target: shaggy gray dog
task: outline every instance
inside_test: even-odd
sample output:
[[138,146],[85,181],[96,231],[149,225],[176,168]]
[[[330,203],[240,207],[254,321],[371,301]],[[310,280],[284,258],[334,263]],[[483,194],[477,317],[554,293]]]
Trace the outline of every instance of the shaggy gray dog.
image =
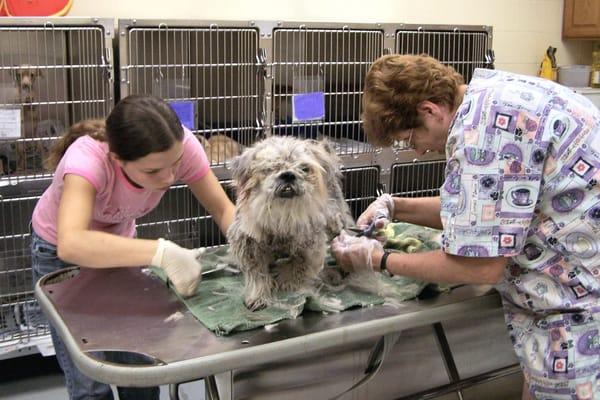
[[246,306],[254,311],[269,304],[275,291],[296,291],[310,286],[322,270],[328,242],[345,227],[354,224],[349,209],[344,199],[340,183],[340,159],[325,141],[301,140],[290,137],[269,137],[246,150],[232,161],[233,179],[237,194],[236,211],[234,219],[227,233],[233,260],[244,274],[245,280],[244,298]]

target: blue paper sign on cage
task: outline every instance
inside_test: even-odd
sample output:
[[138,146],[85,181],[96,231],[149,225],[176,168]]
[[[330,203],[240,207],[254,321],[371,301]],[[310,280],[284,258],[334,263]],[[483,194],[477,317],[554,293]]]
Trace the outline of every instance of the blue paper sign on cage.
[[195,101],[168,101],[168,103],[177,115],[182,125],[191,130],[196,130],[195,105]]
[[310,92],[308,93],[304,93],[294,94],[292,97],[292,112],[293,122],[300,122],[322,120],[325,115],[325,97],[323,92]]

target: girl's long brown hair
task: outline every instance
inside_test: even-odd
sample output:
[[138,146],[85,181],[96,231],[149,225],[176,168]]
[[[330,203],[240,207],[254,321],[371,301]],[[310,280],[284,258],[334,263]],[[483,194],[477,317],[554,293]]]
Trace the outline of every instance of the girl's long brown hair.
[[84,120],[73,125],[57,140],[50,150],[50,153],[44,161],[44,167],[50,171],[54,171],[67,149],[74,141],[80,137],[87,135],[98,141],[106,142],[106,128],[105,121],[100,119],[90,119],[88,120]]
[[75,124],[56,142],[44,164],[48,170],[54,170],[70,145],[81,136],[87,135],[98,141],[107,142],[110,151],[123,161],[134,161],[151,153],[168,151],[175,141],[182,141],[184,136],[183,128],[175,112],[166,102],[153,96],[141,94],[142,95],[131,95],[119,101],[110,113],[106,121],[97,119],[86,120]]

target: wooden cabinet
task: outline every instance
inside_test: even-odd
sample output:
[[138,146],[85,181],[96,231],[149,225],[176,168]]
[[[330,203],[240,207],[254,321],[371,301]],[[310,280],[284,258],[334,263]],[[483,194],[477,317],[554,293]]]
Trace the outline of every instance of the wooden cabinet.
[[600,39],[600,0],[564,0],[563,28],[563,38],[575,38]]

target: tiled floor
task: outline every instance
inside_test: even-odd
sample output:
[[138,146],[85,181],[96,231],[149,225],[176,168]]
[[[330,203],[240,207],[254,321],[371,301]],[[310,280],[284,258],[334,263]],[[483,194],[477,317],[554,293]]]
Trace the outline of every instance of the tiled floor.
[[[4,360],[0,361],[0,399],[21,400],[62,400],[67,399],[67,392],[65,387],[62,373],[54,357],[43,357],[38,354]],[[179,396],[181,400],[204,400],[204,386],[203,381],[199,381],[180,385]],[[160,400],[169,400],[169,391],[167,386],[161,386]]]

